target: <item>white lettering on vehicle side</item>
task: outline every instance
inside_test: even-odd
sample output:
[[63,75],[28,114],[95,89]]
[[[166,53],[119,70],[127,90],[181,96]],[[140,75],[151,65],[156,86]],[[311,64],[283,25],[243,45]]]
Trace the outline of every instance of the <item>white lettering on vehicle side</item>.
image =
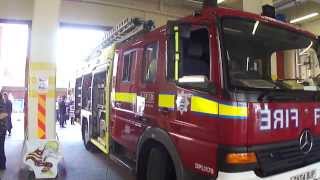
[[195,163],[194,166],[195,164],[195,169],[197,169],[203,172],[205,172],[213,175],[214,173],[214,169],[210,167],[199,163]]
[[[283,129],[292,128],[290,127],[298,128],[299,126],[299,113],[298,109],[294,108],[288,109],[275,109],[271,110],[266,107],[265,108],[260,110],[260,129],[261,131],[272,130]],[[320,119],[320,108],[319,110],[319,121]]]
[[260,111],[261,117],[260,130],[270,130],[271,128],[271,111],[269,109],[265,109]]
[[274,129],[277,129],[278,128],[278,124],[279,124],[279,128],[282,129],[283,127],[283,110],[281,109],[276,109],[273,114],[274,118]]
[[290,113],[292,116],[290,116],[292,121],[295,121],[295,127],[298,128],[299,126],[298,110],[299,109],[292,109],[291,108]]

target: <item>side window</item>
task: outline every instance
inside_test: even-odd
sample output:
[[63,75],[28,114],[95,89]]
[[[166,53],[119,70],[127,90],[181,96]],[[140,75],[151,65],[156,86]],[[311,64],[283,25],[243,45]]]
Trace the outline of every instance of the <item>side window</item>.
[[206,78],[210,79],[210,57],[209,38],[209,34],[207,29],[202,27],[198,27],[193,29],[191,33],[189,38],[183,38],[182,40],[183,54],[183,60],[182,65],[183,69],[182,72],[182,76],[202,75],[208,77]]
[[143,76],[143,82],[154,82],[156,78],[157,67],[158,55],[158,42],[156,42],[146,46],[144,50],[143,65],[143,73],[142,78]]
[[136,57],[136,53],[137,52],[133,51],[129,53],[123,53],[125,54],[123,59],[124,63],[123,61],[122,77],[122,81],[126,81],[127,82],[131,81],[131,77],[132,67],[134,63],[135,55]]

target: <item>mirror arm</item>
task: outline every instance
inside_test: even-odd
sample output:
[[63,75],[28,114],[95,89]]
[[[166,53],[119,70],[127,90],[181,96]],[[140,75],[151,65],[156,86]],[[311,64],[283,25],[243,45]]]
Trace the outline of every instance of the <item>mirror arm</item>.
[[197,90],[202,91],[208,92],[209,94],[214,95],[216,94],[216,90],[215,86],[213,82],[196,83],[179,83],[178,81],[177,85],[184,88],[193,89]]

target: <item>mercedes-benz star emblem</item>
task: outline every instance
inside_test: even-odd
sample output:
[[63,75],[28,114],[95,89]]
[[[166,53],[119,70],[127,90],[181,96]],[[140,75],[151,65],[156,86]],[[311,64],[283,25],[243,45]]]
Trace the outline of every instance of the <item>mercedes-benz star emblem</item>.
[[300,138],[300,149],[304,154],[308,154],[312,149],[313,145],[313,137],[310,131],[308,130],[304,130],[301,135]]

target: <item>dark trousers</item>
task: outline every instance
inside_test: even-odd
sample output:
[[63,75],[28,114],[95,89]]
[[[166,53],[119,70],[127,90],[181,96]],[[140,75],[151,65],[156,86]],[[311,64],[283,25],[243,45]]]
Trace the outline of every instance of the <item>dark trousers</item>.
[[60,120],[59,116],[60,118],[60,114],[59,110],[56,110],[56,120],[60,122],[59,118]]
[[10,113],[7,119],[7,130],[9,133],[10,134],[11,134],[12,124],[11,115]]
[[59,124],[60,122],[60,127],[63,127],[65,123],[65,121],[66,115],[64,113],[60,113]]
[[72,117],[71,118],[71,124],[74,125],[74,119],[76,118]]
[[5,135],[0,135],[0,169],[5,169],[6,167],[6,159],[4,147],[5,145]]

